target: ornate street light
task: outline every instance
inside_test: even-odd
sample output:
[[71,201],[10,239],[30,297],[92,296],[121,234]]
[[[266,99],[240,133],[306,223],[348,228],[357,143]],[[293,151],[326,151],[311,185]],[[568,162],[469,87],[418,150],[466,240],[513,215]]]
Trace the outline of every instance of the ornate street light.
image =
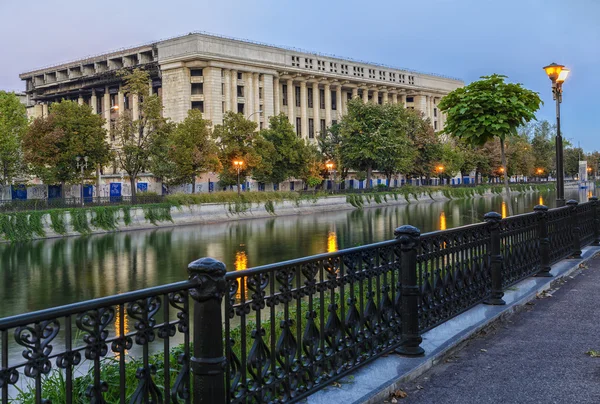
[[[334,164],[330,161],[325,164],[325,165],[328,171],[329,177],[331,174],[331,173],[334,169]],[[335,191],[335,177],[334,179],[334,185],[332,187],[332,191]]]
[[234,160],[233,163],[237,170],[237,186],[238,196],[241,195],[240,188],[240,170],[242,169],[244,162],[241,160]]
[[562,101],[562,85],[569,75],[570,71],[562,65],[553,63],[543,68],[552,82],[552,90],[553,98],[556,102],[556,117],[557,123],[556,148],[557,196],[556,203],[557,207],[565,206],[564,189],[564,176],[563,153],[563,145],[562,136],[560,130],[560,104]]
[[441,177],[444,171],[444,166],[442,165],[440,165],[436,167],[436,170],[443,184],[443,179]]

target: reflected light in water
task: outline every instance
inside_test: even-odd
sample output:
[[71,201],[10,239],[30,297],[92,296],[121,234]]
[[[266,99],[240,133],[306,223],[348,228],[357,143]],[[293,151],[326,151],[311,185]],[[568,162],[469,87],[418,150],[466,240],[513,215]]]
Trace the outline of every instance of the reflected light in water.
[[593,195],[593,194],[591,190],[589,190],[587,194],[588,201]]
[[502,201],[501,212],[502,219],[507,217],[507,205],[505,201]]
[[[234,265],[236,271],[245,270],[248,266],[248,259],[247,255],[245,251],[238,251],[236,253]],[[236,299],[241,302],[241,295],[242,287],[246,290],[245,279],[244,277],[244,284],[245,285],[241,286],[242,278],[238,278],[238,289],[236,293]]]
[[544,202],[542,194],[541,196],[540,194],[538,204],[540,205],[544,205]]
[[447,229],[447,225],[445,213],[443,210],[441,213],[440,211],[439,224],[439,230],[445,230]]
[[335,232],[331,231],[328,233],[327,244],[327,251],[328,253],[335,252],[338,250],[337,240],[337,236]]
[[[121,311],[119,306],[117,306],[115,314],[115,336],[120,337],[126,335],[129,331],[128,322],[128,318],[126,312],[123,318],[121,318]],[[120,353],[115,352],[115,358],[118,359],[120,358]],[[121,321],[123,321],[123,334],[121,334]],[[125,350],[123,354],[127,355],[127,350]]]

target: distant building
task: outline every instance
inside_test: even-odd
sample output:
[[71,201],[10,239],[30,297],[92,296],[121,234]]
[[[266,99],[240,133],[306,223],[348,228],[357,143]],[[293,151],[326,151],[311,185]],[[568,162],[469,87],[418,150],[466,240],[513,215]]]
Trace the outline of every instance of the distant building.
[[284,112],[300,137],[310,140],[339,120],[347,110],[347,101],[358,96],[366,102],[387,103],[403,103],[406,107],[419,110],[428,118],[436,131],[442,129],[445,119],[437,107],[441,98],[449,92],[464,85],[461,80],[375,64],[200,33],[191,34],[79,60],[21,74],[20,78],[25,81],[28,115],[35,117],[47,115],[49,104],[66,98],[90,105],[95,113],[102,114],[106,120],[108,129],[122,111],[131,110],[135,120],[138,111],[137,98],[125,96],[122,91],[123,81],[116,73],[122,69],[140,67],[149,71],[151,92],[162,97],[165,116],[177,122],[183,120],[190,109],[198,109],[215,124],[222,123],[224,113],[228,111],[239,112],[257,122],[259,128],[268,127],[269,117]]

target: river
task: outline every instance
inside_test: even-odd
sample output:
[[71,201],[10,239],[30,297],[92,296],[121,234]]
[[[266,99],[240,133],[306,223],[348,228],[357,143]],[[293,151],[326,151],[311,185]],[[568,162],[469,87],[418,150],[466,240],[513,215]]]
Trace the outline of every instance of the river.
[[[404,224],[414,225],[424,232],[455,227],[481,221],[485,212],[496,211],[506,217],[507,209],[500,196],[465,200],[434,201],[305,215],[243,220],[218,224],[188,226],[34,241],[26,243],[0,244],[0,318],[8,316],[147,287],[184,280],[188,263],[198,258],[209,256],[224,262],[230,271],[391,239],[395,228]],[[528,193],[515,196],[515,213],[529,212],[537,203],[554,207],[554,195],[550,193]],[[567,191],[567,199],[588,200],[588,192]]]

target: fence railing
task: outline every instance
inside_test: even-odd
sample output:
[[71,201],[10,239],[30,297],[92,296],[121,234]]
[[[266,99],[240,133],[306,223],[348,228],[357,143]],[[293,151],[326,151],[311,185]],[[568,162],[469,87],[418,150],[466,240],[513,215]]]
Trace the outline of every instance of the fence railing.
[[480,303],[503,305],[504,289],[529,276],[550,276],[550,265],[560,259],[581,257],[581,246],[600,243],[600,227],[597,197],[583,204],[571,200],[566,207],[551,209],[537,205],[534,212],[503,219],[495,211],[487,214],[483,223],[424,234],[410,225],[396,228],[394,240],[228,273],[223,263],[207,257],[189,264],[187,281],[0,319],[0,389],[2,401],[73,403],[77,402],[234,403],[297,402],[370,361],[394,351],[406,355],[423,355],[420,335]]
[[[70,208],[76,208],[81,207],[81,198],[77,197],[70,198],[33,199],[21,200],[0,200],[0,212],[37,211],[44,210]],[[130,196],[102,197],[83,197],[84,207],[116,205],[143,204],[148,204],[161,203],[165,201],[165,197],[161,195],[136,195],[135,200]]]

